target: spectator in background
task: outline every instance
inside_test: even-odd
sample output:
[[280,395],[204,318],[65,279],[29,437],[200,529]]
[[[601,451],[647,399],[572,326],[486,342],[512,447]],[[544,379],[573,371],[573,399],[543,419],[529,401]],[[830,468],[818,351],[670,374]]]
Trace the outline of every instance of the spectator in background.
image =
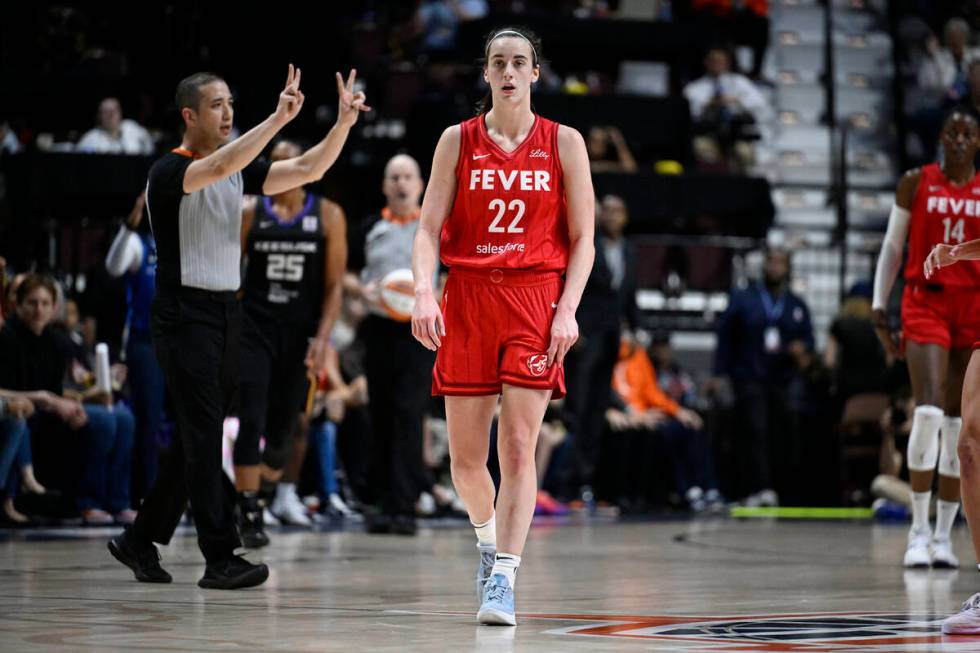
[[831,325],[825,356],[825,363],[833,372],[833,388],[839,414],[848,399],[858,394],[883,392],[886,369],[885,354],[877,337],[873,320],[871,304],[872,288],[868,282],[859,282],[852,287],[837,316]]
[[591,172],[622,172],[633,173],[637,171],[637,164],[619,128],[612,126],[594,126],[589,129],[587,144]]
[[926,41],[927,56],[921,61],[917,76],[918,88],[922,95],[923,104],[927,107],[938,108],[947,100],[956,101],[962,99],[965,88],[968,65],[980,54],[980,50],[968,47],[970,35],[969,24],[963,18],[953,18],[947,22],[944,28],[944,39],[945,47],[941,47],[937,38],[931,34]]
[[594,264],[576,316],[579,322],[580,338],[565,358],[565,375],[567,387],[565,402],[565,420],[568,432],[572,435],[572,455],[565,473],[562,494],[568,497],[576,495],[588,504],[593,497],[592,489],[606,410],[609,402],[612,373],[618,357],[621,328],[625,322],[631,330],[638,327],[639,314],[636,304],[635,254],[623,235],[628,221],[628,209],[623,199],[615,195],[607,195],[596,205],[598,209]]
[[674,401],[681,406],[692,409],[696,409],[698,402],[697,386],[692,375],[675,360],[668,332],[659,332],[652,335],[648,350],[649,356],[656,371],[658,384],[661,390]]
[[682,92],[689,103],[692,118],[695,124],[694,148],[698,159],[707,164],[717,164],[726,160],[744,167],[753,155],[746,141],[758,138],[755,124],[767,121],[774,111],[767,100],[748,77],[731,71],[730,53],[726,50],[718,47],[708,50],[704,60],[706,75],[687,84]]
[[[980,111],[980,57],[971,61],[967,70],[966,84],[965,103],[971,107],[976,111]],[[938,126],[936,132],[938,135]]]
[[84,134],[76,146],[76,151],[100,154],[116,154],[147,155],[152,154],[155,148],[154,142],[148,131],[133,120],[123,119],[119,101],[113,97],[107,97],[100,103],[97,115],[97,126]]
[[41,414],[31,430],[37,441],[37,453],[42,462],[38,470],[46,482],[66,492],[78,487],[77,500],[84,522],[92,524],[131,523],[135,516],[129,501],[129,487],[133,430],[133,414],[122,404],[112,405],[111,399],[95,389],[82,395],[64,396],[64,381],[70,360],[68,344],[63,336],[52,328],[58,294],[54,280],[38,275],[28,275],[17,287],[17,314],[8,321],[0,332],[0,387],[21,392],[36,405]]
[[[746,504],[773,506],[778,504],[778,496],[774,488],[774,470],[780,463],[774,464],[769,451],[781,451],[790,446],[796,435],[787,428],[789,420],[787,391],[792,381],[799,376],[800,368],[808,364],[814,343],[809,309],[804,301],[789,289],[790,261],[788,251],[772,249],[766,253],[763,279],[731,294],[727,308],[719,320],[717,330],[718,341],[715,359],[715,376],[729,378],[735,397],[734,413],[738,421],[736,446],[740,454],[738,463],[741,491],[749,495]],[[780,468],[781,473],[792,475],[794,470]],[[710,387],[718,388],[717,379]]]
[[[703,420],[696,412],[681,405],[660,388],[657,374],[649,354],[627,333],[620,345],[619,359],[614,369],[612,387],[618,399],[622,402],[621,407],[611,408],[607,416],[613,428],[625,426],[629,429],[654,431],[662,441],[671,459],[676,491],[689,507],[696,511],[704,510],[708,502],[716,504],[722,500],[716,486],[708,441],[703,430]],[[647,434],[640,437],[651,437]]]
[[22,483],[30,493],[43,494],[46,490],[34,479],[30,443],[30,434],[25,420],[33,415],[35,408],[33,402],[21,394],[0,389],[0,495],[3,499],[2,510],[0,514],[0,524],[7,522],[14,525],[21,525],[29,522],[28,517],[20,513],[14,506],[14,500]]
[[754,79],[759,79],[766,50],[768,46],[770,30],[769,11],[769,0],[691,0],[691,7],[700,14],[701,23],[709,27],[708,34],[715,39],[720,38],[739,45],[747,45],[752,49],[753,60],[749,75]]
[[412,25],[414,33],[421,35],[423,51],[432,52],[440,52],[455,49],[458,28],[461,23],[484,18],[489,12],[487,0],[422,0],[413,18]]
[[387,204],[380,212],[362,221],[355,233],[350,248],[350,270],[360,270],[360,285],[354,292],[367,300],[370,313],[360,325],[359,334],[366,346],[365,362],[371,427],[374,439],[372,485],[379,511],[365,514],[367,532],[415,535],[415,503],[421,491],[435,484],[427,481],[426,488],[419,487],[418,479],[423,465],[423,419],[430,397],[434,353],[416,343],[409,322],[395,320],[380,304],[380,285],[387,273],[400,269],[410,269],[412,248],[421,213],[420,201],[424,184],[417,161],[403,153],[392,158],[386,165],[382,188]]
[[343,422],[347,408],[364,406],[368,400],[366,380],[362,375],[348,384],[343,377],[337,351],[332,346],[328,351],[328,357],[325,369],[325,377],[319,384],[309,429],[309,441],[317,460],[317,474],[322,510],[325,514],[338,517],[349,517],[354,514],[342,498],[337,473],[337,441],[338,425]]
[[105,267],[112,278],[122,277],[126,286],[127,309],[122,348],[125,354],[135,425],[133,480],[133,499],[139,502],[155,483],[160,452],[159,432],[162,419],[165,394],[165,381],[153,350],[150,328],[151,303],[155,294],[156,270],[156,246],[148,221],[144,219],[145,196],[141,193],[137,198],[130,214],[120,228],[106,257]]

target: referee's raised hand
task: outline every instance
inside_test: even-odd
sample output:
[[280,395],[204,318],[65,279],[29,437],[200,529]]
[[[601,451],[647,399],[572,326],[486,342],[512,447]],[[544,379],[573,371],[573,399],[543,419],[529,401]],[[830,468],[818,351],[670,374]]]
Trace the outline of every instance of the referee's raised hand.
[[339,103],[337,124],[350,129],[356,122],[360,112],[371,111],[371,107],[365,104],[367,95],[362,91],[355,91],[356,69],[352,69],[349,74],[346,83],[339,72],[335,73],[338,91]]
[[284,125],[296,117],[303,106],[304,96],[299,87],[301,75],[301,69],[293,67],[293,64],[289,64],[287,78],[285,88],[280,94],[277,107],[274,116],[281,125]]

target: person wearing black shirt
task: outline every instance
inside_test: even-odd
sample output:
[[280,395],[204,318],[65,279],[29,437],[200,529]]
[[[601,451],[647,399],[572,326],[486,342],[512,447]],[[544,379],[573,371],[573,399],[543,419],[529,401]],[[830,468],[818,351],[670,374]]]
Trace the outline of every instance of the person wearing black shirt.
[[[174,403],[177,433],[170,457],[147,496],[132,527],[109,543],[110,552],[143,582],[171,582],[171,576],[161,568],[154,543],[169,543],[189,498],[207,568],[198,586],[216,589],[233,589],[260,585],[269,576],[267,566],[252,564],[232,552],[240,543],[232,517],[231,498],[222,481],[221,448],[224,419],[232,405],[238,385],[242,311],[236,294],[240,286],[241,228],[243,194],[276,194],[319,179],[336,159],[359,112],[367,110],[363,93],[353,93],[354,70],[345,84],[337,73],[340,104],[338,123],[321,142],[299,157],[270,164],[254,161],[278,131],[299,114],[304,98],[299,88],[301,72],[290,64],[286,83],[274,112],[257,126],[226,145],[233,123],[232,93],[224,79],[209,73],[198,73],[180,81],[175,98],[186,128],[181,147],[165,155],[151,167],[146,190],[147,209],[157,246],[157,293],[153,301],[151,328],[154,347]],[[326,341],[314,347],[312,359],[322,361]]]
[[715,366],[716,380],[710,386],[717,387],[717,378],[726,377],[730,380],[735,397],[735,414],[738,420],[739,473],[742,492],[748,494],[746,504],[770,506],[778,504],[775,472],[783,481],[798,471],[787,468],[779,453],[794,450],[796,434],[789,426],[789,386],[800,374],[815,347],[809,309],[804,301],[789,289],[790,257],[785,250],[773,249],[766,252],[763,279],[731,294],[728,307],[718,321]]
[[623,234],[628,222],[628,208],[620,196],[606,195],[599,205],[595,246],[595,260],[578,311],[581,335],[578,342],[569,352],[565,362],[567,389],[564,412],[566,427],[573,438],[572,458],[565,474],[563,493],[569,498],[577,497],[589,502],[593,497],[592,489],[599,455],[600,438],[605,424],[605,414],[610,402],[613,370],[619,355],[621,329],[625,325],[634,330],[639,326],[639,313],[636,303],[636,255]]
[[[293,430],[310,382],[315,342],[328,340],[341,306],[343,273],[346,265],[347,247],[345,216],[340,206],[299,187],[271,197],[260,197],[246,208],[243,216],[242,245],[246,260],[243,302],[244,318],[239,434],[234,447],[235,483],[238,494],[238,524],[246,547],[265,546],[269,541],[263,527],[263,514],[258,498],[260,478],[278,483],[286,464],[286,438]],[[287,523],[310,524],[293,486],[287,482],[280,490],[291,489],[292,509],[286,515],[273,504],[273,512]],[[296,144],[283,139],[271,150],[272,162],[300,156],[303,150]],[[260,437],[265,436],[265,452],[260,456]]]

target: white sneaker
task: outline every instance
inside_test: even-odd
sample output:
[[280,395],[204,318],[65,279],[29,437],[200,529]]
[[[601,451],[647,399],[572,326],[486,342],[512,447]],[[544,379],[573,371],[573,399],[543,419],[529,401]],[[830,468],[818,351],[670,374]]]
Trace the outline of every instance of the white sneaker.
[[980,593],[976,593],[963,604],[960,612],[945,619],[942,625],[942,633],[949,635],[975,635],[980,634]]
[[342,516],[348,518],[352,516],[353,512],[347,504],[343,500],[339,494],[335,493],[331,493],[328,498],[328,501],[330,508]]
[[282,483],[277,489],[277,493],[271,509],[272,514],[279,518],[284,524],[297,526],[312,527],[312,522],[309,517],[305,506],[299,498],[295,491],[294,487],[286,488]]
[[270,511],[268,507],[263,507],[263,522],[264,526],[279,526],[280,522]]
[[959,561],[953,552],[950,539],[946,538],[932,538],[930,549],[931,557],[931,564],[933,568],[946,569],[954,569],[959,567]]
[[779,504],[778,494],[772,489],[764,489],[758,493],[759,503],[760,507],[777,507]]
[[930,534],[927,532],[920,532],[913,529],[910,532],[908,538],[908,544],[903,563],[906,568],[927,568],[931,565],[930,546]]
[[747,507],[777,507],[779,503],[778,499],[778,495],[773,489],[765,489],[750,495],[743,500],[743,505]]
[[436,510],[436,501],[432,494],[426,492],[422,492],[419,497],[416,507],[417,513],[421,516],[430,516],[434,514]]

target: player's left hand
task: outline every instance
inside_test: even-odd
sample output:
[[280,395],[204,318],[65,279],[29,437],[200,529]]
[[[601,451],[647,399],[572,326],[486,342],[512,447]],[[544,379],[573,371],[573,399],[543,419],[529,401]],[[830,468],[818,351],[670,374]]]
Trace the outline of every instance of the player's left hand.
[[356,69],[352,69],[345,84],[340,72],[336,72],[336,77],[339,100],[339,104],[337,124],[348,128],[353,126],[357,121],[360,112],[372,111],[371,107],[365,104],[367,95],[362,91],[355,91]]
[[574,312],[559,306],[553,319],[551,330],[551,341],[547,353],[547,364],[549,368],[553,364],[561,365],[566,354],[578,338],[578,327]]
[[315,378],[320,378],[325,371],[327,365],[330,345],[328,339],[316,337],[310,341],[304,362],[308,371]]
[[930,279],[936,271],[943,267],[946,267],[955,263],[958,259],[955,254],[956,246],[944,244],[937,244],[926,258],[923,264],[923,270],[926,279]]

